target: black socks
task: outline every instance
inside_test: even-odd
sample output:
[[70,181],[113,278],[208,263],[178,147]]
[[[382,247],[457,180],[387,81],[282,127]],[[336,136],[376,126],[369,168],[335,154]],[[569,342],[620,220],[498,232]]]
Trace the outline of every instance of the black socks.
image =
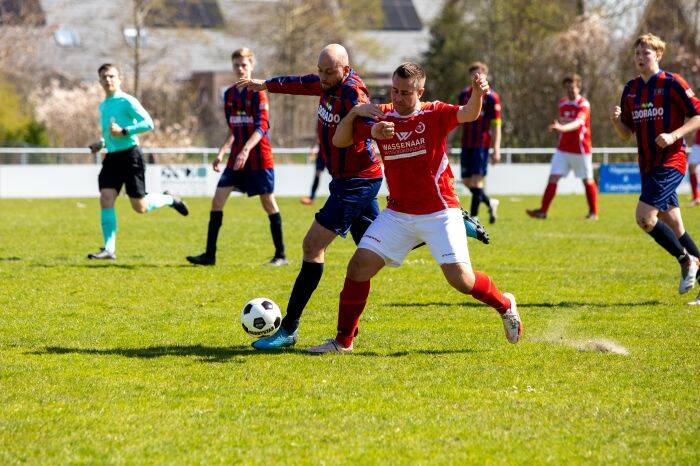
[[217,245],[217,241],[220,228],[222,224],[223,215],[223,211],[210,211],[210,218],[208,228],[206,251],[206,255],[213,258],[216,256]]
[[279,212],[269,215],[270,229],[272,236],[273,242],[275,249],[275,258],[285,258],[285,251],[283,239],[282,225],[282,221],[281,216]]
[[300,319],[304,309],[309,300],[319,283],[323,273],[324,263],[315,263],[303,261],[301,269],[298,275],[291,293],[286,312],[281,324],[287,332],[292,333],[298,328]]
[[669,226],[659,219],[653,229],[647,233],[655,240],[655,241],[680,262],[684,261],[687,256],[684,248]]

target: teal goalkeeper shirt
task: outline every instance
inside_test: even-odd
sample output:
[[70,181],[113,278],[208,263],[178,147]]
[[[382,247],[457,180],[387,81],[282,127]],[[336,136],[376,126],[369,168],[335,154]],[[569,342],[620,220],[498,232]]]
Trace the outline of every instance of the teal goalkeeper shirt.
[[[108,153],[120,151],[129,149],[139,144],[137,134],[153,130],[154,126],[153,122],[150,116],[137,99],[121,91],[119,91],[108,97],[100,104],[100,122],[104,145]],[[109,129],[112,122],[116,122],[120,127],[124,128],[128,131],[128,135],[124,136],[111,136]]]

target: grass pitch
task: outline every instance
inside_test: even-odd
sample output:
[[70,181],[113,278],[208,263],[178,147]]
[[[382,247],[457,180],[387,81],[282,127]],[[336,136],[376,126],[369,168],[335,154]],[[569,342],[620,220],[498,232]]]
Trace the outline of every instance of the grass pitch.
[[[354,248],[350,240],[334,242],[328,251],[325,274],[305,313],[297,349],[272,355],[253,351],[239,323],[240,308],[251,297],[266,296],[285,306],[300,264],[301,240],[316,211],[291,198],[280,200],[291,266],[277,269],[260,266],[273,255],[268,224],[257,199],[232,198],[226,207],[217,267],[199,268],[188,265],[183,256],[203,252],[210,200],[189,199],[192,214],[184,219],[168,208],[143,216],[131,212],[124,197],[118,201],[118,262],[92,263],[83,258],[101,245],[97,200],[0,200],[0,464],[438,464],[627,463],[699,464],[700,354],[698,310],[684,304],[696,295],[677,296],[678,265],[633,223],[635,196],[601,196],[601,221],[586,223],[584,197],[557,196],[547,222],[528,219],[523,209],[537,205],[536,198],[501,199],[501,220],[489,229],[493,242],[488,247],[469,240],[473,265],[491,274],[501,289],[515,293],[524,322],[524,339],[517,345],[507,344],[497,313],[449,288],[425,247],[412,253],[401,269],[386,269],[375,279],[353,355],[313,357],[302,350],[334,335],[338,299],[346,264]],[[700,240],[700,210],[685,210],[686,227]]]

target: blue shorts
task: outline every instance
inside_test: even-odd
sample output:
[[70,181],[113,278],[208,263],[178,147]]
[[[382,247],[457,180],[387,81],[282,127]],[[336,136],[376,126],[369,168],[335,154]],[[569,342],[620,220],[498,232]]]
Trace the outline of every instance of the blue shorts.
[[489,152],[489,148],[462,148],[460,160],[461,166],[461,178],[468,178],[474,175],[486,176],[488,167]]
[[330,195],[322,208],[316,213],[315,218],[318,223],[325,228],[334,232],[344,238],[355,222],[369,225],[379,214],[379,206],[376,198],[382,183],[382,178],[348,178],[346,179],[333,179],[329,185]]
[[245,193],[250,197],[262,194],[270,193],[274,193],[274,169],[250,170],[238,170],[234,171],[231,167],[227,167],[222,174],[218,183],[217,187],[232,187],[239,192]]
[[684,175],[674,168],[668,167],[653,167],[650,172],[641,177],[642,191],[639,200],[647,204],[654,206],[662,212],[666,211],[673,207],[680,207],[676,190],[683,180]]
[[325,160],[322,155],[318,154],[315,161],[316,171],[321,171],[325,170],[326,167]]

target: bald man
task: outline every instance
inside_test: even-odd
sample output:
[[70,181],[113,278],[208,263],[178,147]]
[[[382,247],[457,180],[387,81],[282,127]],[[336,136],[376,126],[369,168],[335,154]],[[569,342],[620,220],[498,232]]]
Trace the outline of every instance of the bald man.
[[315,218],[303,241],[303,262],[290,296],[286,314],[278,331],[274,335],[254,341],[253,348],[267,350],[293,346],[297,340],[297,331],[303,310],[319,283],[323,272],[326,249],[337,236],[345,237],[349,231],[355,243],[359,242],[367,228],[380,212],[376,197],[382,182],[382,167],[369,139],[360,141],[346,148],[338,148],[331,144],[337,125],[354,106],[369,102],[369,92],[359,76],[350,66],[347,50],[341,44],[329,44],[319,53],[317,74],[275,77],[267,80],[242,79],[235,83],[240,88],[286,94],[318,96],[317,127],[319,146],[319,156],[323,158],[332,177],[329,187],[330,195],[323,207],[315,214]]

